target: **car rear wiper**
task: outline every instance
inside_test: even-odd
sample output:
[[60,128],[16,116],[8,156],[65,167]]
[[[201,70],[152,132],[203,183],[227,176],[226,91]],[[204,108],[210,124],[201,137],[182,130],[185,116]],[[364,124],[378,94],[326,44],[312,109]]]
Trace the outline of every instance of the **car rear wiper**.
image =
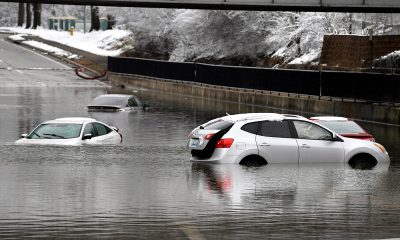
[[65,137],[55,134],[51,134],[45,133],[42,135],[49,136],[56,137],[60,138],[65,139]]

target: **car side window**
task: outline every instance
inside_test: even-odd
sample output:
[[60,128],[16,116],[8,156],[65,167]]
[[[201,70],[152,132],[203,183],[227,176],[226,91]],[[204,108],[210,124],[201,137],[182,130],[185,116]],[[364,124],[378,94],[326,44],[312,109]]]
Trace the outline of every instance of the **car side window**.
[[94,123],[96,129],[99,136],[105,135],[112,131],[111,129],[102,124],[98,123]]
[[87,134],[91,134],[93,138],[94,137],[97,135],[92,123],[88,123],[88,125],[87,123],[84,129],[83,136]]
[[129,98],[128,102],[128,106],[133,107],[139,106],[138,105],[137,101],[133,98]]
[[253,134],[257,134],[259,122],[251,122],[253,123],[248,123],[242,126],[241,129],[242,130]]
[[287,121],[263,121],[262,123],[261,121],[259,135],[269,137],[287,138],[291,138],[292,136],[290,129],[289,122]]
[[293,121],[296,130],[299,138],[303,139],[320,140],[327,140],[332,139],[332,133],[327,130],[315,124],[303,121]]

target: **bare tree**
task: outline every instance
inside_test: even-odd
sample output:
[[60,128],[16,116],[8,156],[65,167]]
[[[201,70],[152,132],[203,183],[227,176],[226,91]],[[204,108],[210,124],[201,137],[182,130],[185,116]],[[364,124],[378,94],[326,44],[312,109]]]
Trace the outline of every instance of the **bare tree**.
[[26,27],[27,29],[31,27],[32,23],[32,18],[31,5],[30,3],[26,3]]
[[99,10],[99,7],[97,6],[91,6],[91,26],[90,31],[98,31],[100,28]]
[[33,17],[34,15],[33,22],[33,27],[31,28],[35,29],[39,26],[41,26],[41,4],[39,3],[34,3],[33,6]]
[[19,3],[18,6],[18,24],[16,24],[20,27],[22,27],[24,23],[25,8],[24,3]]

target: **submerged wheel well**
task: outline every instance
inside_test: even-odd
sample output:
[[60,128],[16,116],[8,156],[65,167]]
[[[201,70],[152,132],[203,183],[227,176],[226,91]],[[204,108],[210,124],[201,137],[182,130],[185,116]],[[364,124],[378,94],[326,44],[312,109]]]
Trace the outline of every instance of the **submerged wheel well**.
[[241,165],[248,166],[260,166],[268,164],[268,162],[262,157],[258,155],[249,155],[242,159],[239,164]]
[[370,169],[376,166],[378,162],[377,161],[375,157],[370,154],[366,153],[360,153],[355,155],[349,160],[348,164],[352,167],[358,169]]

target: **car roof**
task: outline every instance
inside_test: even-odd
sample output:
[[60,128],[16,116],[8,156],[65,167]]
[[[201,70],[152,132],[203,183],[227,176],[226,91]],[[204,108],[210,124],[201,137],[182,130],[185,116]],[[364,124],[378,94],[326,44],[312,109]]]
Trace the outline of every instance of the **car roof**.
[[277,121],[281,121],[285,119],[301,119],[303,120],[307,118],[297,115],[286,114],[270,113],[247,113],[245,114],[237,114],[224,116],[219,119],[232,122],[246,121],[249,120],[262,120]]
[[310,120],[329,121],[349,121],[349,119],[344,117],[328,116],[319,116],[317,117],[311,117]]
[[50,120],[43,123],[69,123],[82,124],[87,122],[91,122],[98,121],[92,118],[76,117],[67,117],[65,118],[60,118],[52,120]]

